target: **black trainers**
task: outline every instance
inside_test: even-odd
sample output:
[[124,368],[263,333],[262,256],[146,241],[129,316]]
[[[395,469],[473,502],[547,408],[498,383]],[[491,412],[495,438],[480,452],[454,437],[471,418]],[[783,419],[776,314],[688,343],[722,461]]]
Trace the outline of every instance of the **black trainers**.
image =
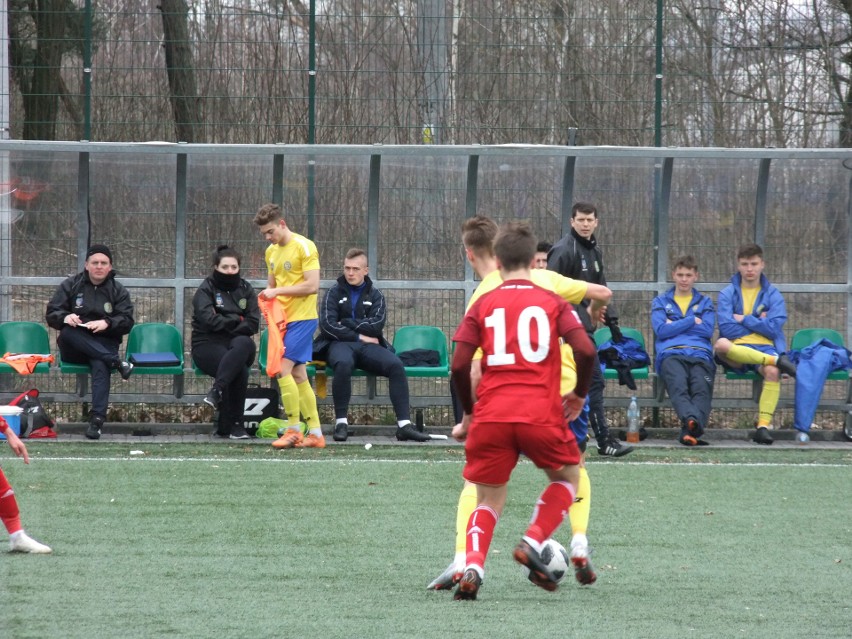
[[239,424],[232,427],[229,438],[233,440],[240,440],[249,439],[251,437],[245,428],[240,424]]
[[482,584],[482,580],[477,571],[469,567],[464,573],[458,583],[458,587],[454,594],[454,600],[476,600],[478,591]]
[[766,445],[771,445],[774,441],[767,427],[758,427],[753,435],[752,440],[756,443]]
[[128,361],[120,360],[117,369],[121,376],[124,381],[128,380],[130,378],[134,365]]
[[408,441],[425,442],[431,439],[429,435],[425,433],[417,431],[415,427],[409,422],[404,425],[397,428],[396,435],[396,439],[399,441]]
[[334,428],[333,435],[334,441],[345,442],[348,438],[348,425],[343,422],[337,422]]
[[512,553],[515,560],[529,569],[530,573],[528,578],[533,584],[542,588],[548,591],[555,591],[558,587],[558,583],[551,574],[542,560],[539,553],[525,540],[521,540]]
[[101,431],[104,421],[103,417],[92,417],[89,425],[87,429],[85,434],[86,438],[93,440],[98,440],[101,436]]
[[598,453],[602,456],[607,456],[620,457],[633,452],[634,448],[633,446],[623,444],[617,439],[611,436],[602,445],[598,447]]
[[213,386],[208,392],[203,401],[210,406],[216,410],[218,410],[222,400],[222,396],[221,393],[217,387]]
[[796,365],[792,362],[786,354],[783,354],[779,356],[775,365],[781,372],[791,377],[795,378],[797,373],[797,369]]

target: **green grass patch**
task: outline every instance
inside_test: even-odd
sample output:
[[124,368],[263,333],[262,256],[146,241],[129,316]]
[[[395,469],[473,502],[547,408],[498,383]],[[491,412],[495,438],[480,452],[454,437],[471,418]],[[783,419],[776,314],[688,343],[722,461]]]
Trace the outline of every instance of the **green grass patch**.
[[[852,511],[847,504],[852,475],[852,454],[846,451],[641,449],[622,461],[592,459],[592,519],[590,533],[599,580],[589,589],[568,581],[554,594],[530,586],[510,557],[545,480],[529,462],[517,468],[488,562],[486,580],[477,602],[453,602],[451,594],[427,592],[424,587],[452,558],[455,513],[463,456],[459,447],[337,446],[320,451],[276,451],[264,446],[205,444],[132,445],[146,454],[130,456],[130,445],[32,442],[30,466],[4,456],[3,468],[16,490],[28,532],[54,547],[54,556],[0,555],[0,636],[5,637],[479,637],[847,637],[852,609]],[[564,528],[557,536],[566,546],[570,535]]]

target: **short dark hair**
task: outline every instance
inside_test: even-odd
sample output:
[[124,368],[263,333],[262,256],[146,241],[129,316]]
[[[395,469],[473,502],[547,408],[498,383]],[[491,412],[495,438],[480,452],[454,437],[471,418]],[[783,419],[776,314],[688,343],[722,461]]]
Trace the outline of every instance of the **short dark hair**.
[[212,263],[214,267],[218,266],[223,258],[229,257],[237,259],[236,260],[239,267],[241,263],[241,256],[237,250],[225,244],[225,245],[218,245],[213,254],[213,259]]
[[598,216],[598,212],[596,207],[594,204],[587,202],[578,202],[573,205],[572,210],[572,219],[576,217],[577,213],[592,214],[596,219]]
[[464,246],[479,256],[494,256],[494,251],[493,244],[498,231],[496,223],[487,216],[477,215],[466,220],[462,226],[462,239]]
[[763,258],[763,250],[757,243],[749,243],[744,245],[743,245],[738,249],[737,258],[738,260],[756,257]]
[[692,270],[698,271],[698,266],[697,261],[694,256],[690,255],[683,255],[675,259],[672,269],[673,270],[680,268],[684,268]]
[[369,261],[367,254],[363,249],[357,248],[350,248],[345,255],[345,259],[348,260],[354,259],[363,255],[368,263]]
[[549,242],[545,241],[541,241],[537,243],[536,252],[548,253],[551,249],[553,245]]
[[274,203],[267,203],[262,206],[255,215],[254,220],[255,225],[262,226],[283,219],[283,213],[280,206]]
[[501,226],[494,242],[494,251],[503,269],[508,270],[515,270],[525,267],[529,268],[536,251],[537,240],[528,222],[510,222]]

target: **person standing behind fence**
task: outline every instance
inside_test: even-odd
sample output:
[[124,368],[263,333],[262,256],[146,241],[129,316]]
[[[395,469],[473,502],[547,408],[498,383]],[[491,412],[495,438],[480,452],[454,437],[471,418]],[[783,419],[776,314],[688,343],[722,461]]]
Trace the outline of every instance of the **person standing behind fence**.
[[[598,224],[597,208],[591,203],[578,202],[572,207],[571,232],[554,244],[548,255],[548,268],[567,277],[606,286],[602,253],[594,234]],[[634,450],[632,446],[622,444],[610,431],[606,421],[603,396],[605,385],[603,374],[599,366],[595,369],[591,388],[589,392],[590,411],[589,416],[590,424],[595,435],[599,454],[618,457],[628,454]],[[621,340],[617,314],[613,305],[609,305],[606,310],[605,323],[611,330],[614,342]],[[594,325],[587,311],[588,302],[574,306],[589,335],[593,339]]]
[[256,347],[252,336],[259,332],[260,312],[256,294],[251,284],[240,277],[240,256],[235,249],[222,244],[213,254],[213,271],[198,288],[193,298],[191,351],[193,362],[206,374],[215,379],[203,401],[220,412],[216,435],[233,439],[246,439],[250,436],[243,426],[243,417],[250,367],[255,359]]
[[786,342],[783,330],[787,317],[784,296],[769,281],[763,273],[765,265],[762,248],[756,244],[747,244],[739,248],[737,255],[737,273],[732,277],[731,284],[721,291],[718,298],[719,339],[715,343],[716,360],[727,368],[739,373],[755,371],[764,378],[758,406],[758,420],[752,438],[758,444],[770,445],[774,442],[770,433],[771,423],[780,395],[780,377],[782,372],[795,378],[796,368],[786,355]]
[[[288,227],[280,207],[272,202],[262,206],[253,220],[269,244],[266,250],[265,258],[268,270],[268,287],[259,294],[266,300],[277,299],[283,306],[286,316],[285,352],[278,382],[288,425],[283,435],[271,445],[276,448],[325,448],[325,443],[318,415],[316,397],[308,378],[306,365],[312,358],[313,337],[318,325],[317,298],[320,279],[320,268],[318,252],[314,243],[307,238],[294,232]],[[301,435],[300,414],[304,417],[309,432],[306,436]]]
[[85,436],[90,439],[99,439],[106,416],[109,396],[111,370],[117,370],[125,381],[130,377],[134,365],[119,358],[119,349],[123,336],[129,333],[134,324],[134,308],[129,294],[125,287],[114,278],[116,274],[112,267],[112,253],[106,245],[94,244],[87,250],[84,270],[62,282],[47,305],[46,321],[49,326],[59,331],[57,342],[62,360],[69,363],[89,365],[91,369],[92,402],[89,426]]
[[663,381],[674,409],[681,423],[680,443],[687,446],[706,444],[701,438],[709,419],[716,368],[711,340],[715,327],[715,309],[711,299],[695,290],[694,285],[698,278],[697,262],[693,256],[689,255],[676,259],[672,272],[674,286],[665,293],[655,298],[651,306],[651,323],[656,339],[655,370]]
[[422,442],[430,440],[429,435],[415,429],[410,420],[409,389],[404,365],[383,336],[383,331],[387,317],[387,306],[383,295],[368,276],[368,262],[366,253],[361,249],[353,248],[348,251],[344,260],[343,273],[325,295],[320,308],[319,324],[321,332],[314,343],[314,351],[319,359],[325,359],[333,372],[332,390],[336,422],[333,437],[335,441],[346,441],[348,437],[348,409],[351,396],[351,378],[355,367],[388,378],[389,393],[397,420],[396,438],[401,441],[408,440]]

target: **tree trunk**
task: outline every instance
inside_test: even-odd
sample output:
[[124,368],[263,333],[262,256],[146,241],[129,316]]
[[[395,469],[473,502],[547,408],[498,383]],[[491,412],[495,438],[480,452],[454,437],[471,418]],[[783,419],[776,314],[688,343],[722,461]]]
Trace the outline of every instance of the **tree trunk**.
[[185,0],[161,0],[159,7],[162,14],[166,67],[176,134],[178,141],[190,143],[201,141],[201,119],[194,66],[189,38],[188,22],[188,9]]
[[33,140],[55,140],[56,125],[59,103],[59,78],[66,18],[65,14],[53,0],[38,0],[33,15],[36,28],[35,56],[31,82],[28,89],[23,95],[24,119],[23,138]]

